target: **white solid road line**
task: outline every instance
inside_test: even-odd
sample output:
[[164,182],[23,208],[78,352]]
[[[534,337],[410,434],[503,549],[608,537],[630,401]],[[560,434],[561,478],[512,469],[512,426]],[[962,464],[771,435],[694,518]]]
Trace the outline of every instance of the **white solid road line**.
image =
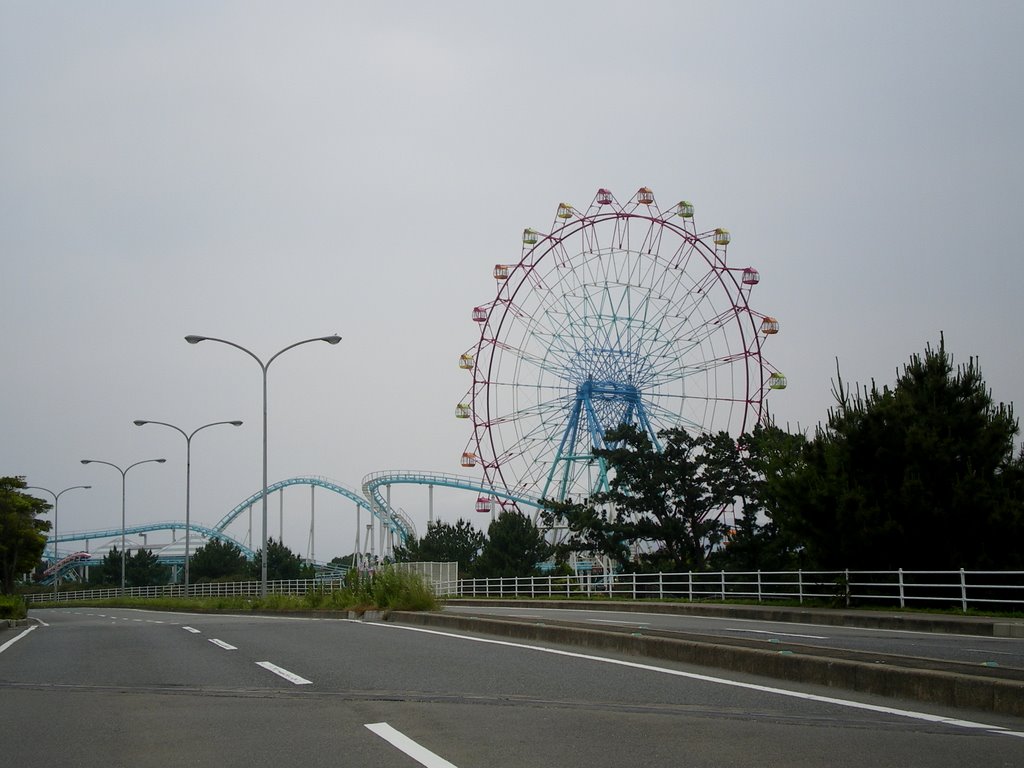
[[440,757],[403,734],[385,722],[364,725],[365,727],[422,765],[428,768],[458,768],[453,764]]
[[786,637],[790,637],[812,639],[830,639],[825,636],[775,632],[763,630],[737,628],[731,627],[725,627],[725,631],[752,633]]
[[473,642],[531,650],[538,652],[642,670],[705,682],[850,708],[886,714],[922,721],[942,724],[966,729],[987,731],[996,734],[1024,738],[1024,731],[1011,730],[1005,727],[892,707],[762,685],[635,662],[509,641],[463,635],[444,631],[380,622],[365,623],[369,627],[433,634]]
[[30,626],[13,638],[0,646],[0,654],[6,650],[16,642],[21,639],[29,633],[37,628],[35,625]]
[[296,685],[301,685],[312,684],[312,681],[303,678],[268,661],[256,662],[256,664],[291,682]]
[[237,647],[233,646],[226,642],[215,638],[212,638],[208,641],[225,650],[237,650]]
[[598,623],[618,625],[632,626],[640,628],[646,628],[651,625],[648,623],[640,623],[633,621],[604,620],[602,619],[589,619],[588,621],[592,623]]

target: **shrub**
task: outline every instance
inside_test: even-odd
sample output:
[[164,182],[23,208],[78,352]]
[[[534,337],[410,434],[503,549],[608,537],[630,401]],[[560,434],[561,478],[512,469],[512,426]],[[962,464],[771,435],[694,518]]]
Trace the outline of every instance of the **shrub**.
[[0,620],[9,619],[23,619],[27,617],[27,607],[25,601],[21,596],[12,595],[10,596],[0,596]]
[[382,609],[407,610],[431,610],[436,608],[438,604],[437,599],[422,577],[417,574],[402,572],[390,568],[386,568],[374,575],[371,587],[372,603]]
[[432,610],[438,608],[438,603],[429,586],[421,576],[386,567],[373,573],[362,573],[352,570],[346,574],[344,588],[329,594],[325,598],[330,608],[344,610],[374,608],[384,610]]

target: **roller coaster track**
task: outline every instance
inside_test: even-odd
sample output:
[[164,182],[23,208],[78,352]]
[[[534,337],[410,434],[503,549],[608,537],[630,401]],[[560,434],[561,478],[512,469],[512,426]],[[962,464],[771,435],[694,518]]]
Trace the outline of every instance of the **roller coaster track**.
[[[373,508],[370,502],[364,495],[330,479],[319,476],[302,476],[286,479],[267,486],[267,494],[295,485],[306,485],[323,488],[340,495],[351,500],[359,507],[367,510],[376,517],[397,532],[398,524],[387,518],[382,511]],[[262,489],[239,503],[214,526],[215,530],[222,531],[247,509],[261,500],[263,494]]]
[[[61,533],[57,538],[57,542],[72,541],[80,541],[120,537],[123,532],[120,528]],[[209,539],[218,539],[238,546],[242,553],[251,558],[255,555],[253,550],[218,529],[190,523],[189,528],[193,533],[198,533]],[[146,533],[155,531],[178,530],[184,530],[186,526],[183,522],[178,521],[149,523],[129,526],[123,530],[126,535]]]
[[538,510],[542,508],[538,501],[516,496],[505,490],[486,485],[476,478],[446,473],[420,471],[416,470],[388,470],[370,474],[364,477],[362,485],[363,495],[372,502],[373,506],[381,509],[380,516],[396,515],[396,510],[391,509],[380,488],[392,485],[409,484],[445,487],[476,492],[491,497],[508,500],[518,505],[530,507]]
[[[327,478],[319,476],[302,476],[290,478],[268,485],[267,495],[292,485],[306,485],[322,488],[349,499],[361,509],[365,509],[401,541],[417,535],[414,523],[403,510],[392,507],[381,490],[392,485],[426,485],[470,491],[535,509],[542,508],[537,501],[516,496],[504,490],[486,485],[476,478],[445,473],[410,470],[390,470],[368,474],[362,481],[362,493]],[[261,500],[263,493],[261,489],[235,506],[213,528],[190,522],[189,530],[210,539],[216,539],[236,545],[247,558],[255,557],[255,551],[225,533],[225,529],[244,512]],[[56,542],[81,541],[119,537],[122,533],[121,528],[62,532]],[[125,535],[171,530],[185,530],[185,523],[178,521],[134,525],[124,529]]]

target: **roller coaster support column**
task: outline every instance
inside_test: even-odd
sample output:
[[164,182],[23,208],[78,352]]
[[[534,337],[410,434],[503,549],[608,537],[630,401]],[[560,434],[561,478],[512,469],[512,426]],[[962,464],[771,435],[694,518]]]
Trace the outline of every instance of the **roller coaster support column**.
[[307,559],[312,566],[315,561],[315,486],[311,485],[310,488],[311,493],[310,504],[311,515],[310,520],[309,542]]
[[[380,556],[383,560],[386,554],[386,530],[389,528],[382,523],[380,529]],[[393,509],[391,503],[391,487],[389,484],[386,488],[386,499],[389,512]]]
[[362,551],[360,542],[361,524],[361,507],[356,503],[356,521],[355,544],[353,552],[353,565],[357,567],[361,563],[362,555]]

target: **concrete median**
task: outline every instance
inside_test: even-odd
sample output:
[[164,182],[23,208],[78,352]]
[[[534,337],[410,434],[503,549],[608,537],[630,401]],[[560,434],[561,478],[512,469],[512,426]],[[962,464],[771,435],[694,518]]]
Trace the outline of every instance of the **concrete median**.
[[514,639],[555,644],[723,669],[784,680],[955,707],[1024,717],[1024,681],[929,669],[919,669],[788,651],[772,651],[690,639],[651,636],[638,632],[600,630],[550,622],[533,622],[433,613],[392,612],[386,620],[409,625],[426,626]]

